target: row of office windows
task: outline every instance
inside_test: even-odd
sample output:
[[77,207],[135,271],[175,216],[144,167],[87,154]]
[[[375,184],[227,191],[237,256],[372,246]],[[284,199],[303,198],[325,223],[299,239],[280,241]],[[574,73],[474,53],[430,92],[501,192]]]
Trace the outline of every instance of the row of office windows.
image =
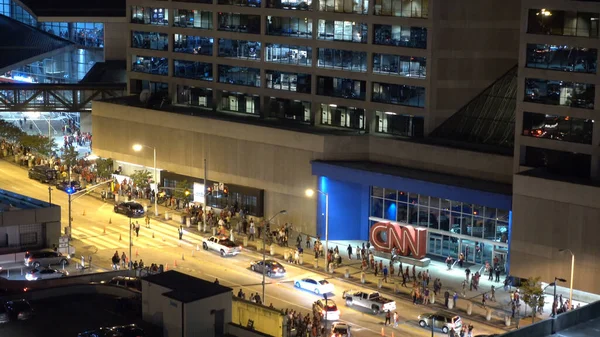
[[101,48],[104,46],[104,24],[98,22],[94,23],[90,22],[38,22],[38,28],[50,34],[58,36],[76,43],[83,46]]
[[[374,24],[373,29],[373,44],[425,49],[427,45],[427,29],[422,27],[412,27],[396,25],[384,25]],[[319,19],[317,27],[317,39],[321,40],[338,41],[367,44],[368,24],[354,21],[332,20],[325,20]],[[312,29],[313,25],[312,19],[304,18],[266,16],[266,35],[283,36],[312,39],[313,35]],[[245,14],[218,12],[218,30],[223,31],[261,34],[261,16]],[[203,11],[175,9],[173,26],[180,27],[206,29],[212,29],[212,13]],[[132,13],[131,22],[139,24],[168,25],[168,9],[132,6]]]
[[[373,14],[377,16],[386,16],[416,18],[428,18],[429,10],[429,0],[375,0],[373,7]],[[364,15],[368,14],[369,0],[323,0],[319,2],[319,11],[324,12],[360,14]],[[266,5],[269,8],[289,10],[313,10],[312,0],[267,0]],[[260,8],[262,0],[218,0],[217,3],[221,5],[231,5],[235,6]],[[176,0],[180,2],[202,3],[213,4],[213,0]]]
[[594,109],[595,103],[595,86],[591,84],[541,79],[535,79],[525,78],[525,90],[524,101],[535,103],[590,109]]
[[[176,104],[192,107],[210,109],[215,109],[220,111],[259,115],[261,111],[261,101],[264,102],[264,116],[300,123],[310,124],[314,121],[311,112],[311,102],[266,96],[263,100],[257,95],[226,91],[220,91],[216,100],[213,96],[213,89],[182,85],[177,85]],[[398,114],[394,112],[375,111],[374,117],[376,125],[375,132],[379,133],[412,138],[424,137],[424,121],[423,117]],[[321,124],[336,127],[365,130],[366,126],[366,110],[349,106],[338,106],[334,104],[320,104],[317,112],[321,117]],[[293,82],[300,83],[300,74],[293,74],[273,71],[267,73],[271,78],[272,85],[278,85],[290,87],[294,86]],[[168,84],[144,81],[140,82],[146,82],[146,86],[142,85],[141,88],[160,90],[165,93],[168,91]]]
[[[374,54],[372,62],[373,72],[384,75],[395,75],[403,77],[426,78],[426,59],[422,57],[415,57],[385,54]],[[317,67],[357,72],[367,72],[367,52],[322,48],[318,48]],[[265,61],[270,62],[309,66],[312,66],[312,48],[277,44],[266,44],[266,50]],[[218,39],[218,56],[232,58],[248,60],[259,60],[263,57],[262,52],[262,43],[257,41]],[[174,39],[175,45],[174,52],[212,56],[214,39],[210,37],[191,36],[175,34]],[[168,51],[168,33],[132,31],[132,48]]]
[[597,49],[576,47],[560,45],[540,44],[527,44],[526,66],[530,68],[545,69],[559,71],[588,73],[595,74],[597,65]]
[[[425,107],[425,91],[424,87],[373,82],[372,89],[372,102],[418,107]],[[324,76],[317,76],[317,86],[316,95],[344,98],[364,101],[366,97],[366,81]],[[255,87],[261,87],[260,69],[256,68],[224,65],[218,65],[218,82],[228,84]],[[267,70],[267,88],[300,92],[305,93],[310,93],[311,88],[310,84],[311,76],[307,74],[290,73]],[[158,75],[168,75],[168,59],[164,58],[134,55],[132,59],[132,71]],[[190,78],[211,81],[213,76],[212,70],[209,72],[203,69],[212,68],[211,64],[199,62],[177,61],[175,67],[174,76],[179,77]]]
[[591,144],[592,142],[594,120],[570,117],[571,116],[558,116],[540,113],[524,112],[523,121],[523,127],[522,134],[526,136],[547,139],[586,144]]
[[529,9],[527,27],[527,32],[533,34],[555,35],[564,36],[572,36],[594,38],[599,38],[599,23],[600,15],[596,12],[582,12],[558,10],[538,9]]

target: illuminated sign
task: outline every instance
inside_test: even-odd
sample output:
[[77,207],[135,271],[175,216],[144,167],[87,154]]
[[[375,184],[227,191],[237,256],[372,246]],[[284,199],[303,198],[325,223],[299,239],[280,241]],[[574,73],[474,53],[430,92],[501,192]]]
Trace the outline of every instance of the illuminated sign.
[[394,247],[398,255],[407,256],[411,256],[418,259],[424,258],[426,254],[427,240],[427,229],[423,228],[386,222],[380,222],[372,225],[370,232],[370,241],[375,250],[390,253]]
[[193,202],[204,204],[205,202],[205,197],[204,184],[202,184],[194,182],[193,187]]

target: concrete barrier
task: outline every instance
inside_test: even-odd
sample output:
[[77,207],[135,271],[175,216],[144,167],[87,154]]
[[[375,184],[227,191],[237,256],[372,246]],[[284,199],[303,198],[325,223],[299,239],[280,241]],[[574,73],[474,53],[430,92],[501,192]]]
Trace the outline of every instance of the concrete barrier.
[[472,314],[473,304],[471,301],[467,301],[467,306],[466,313],[469,317]]
[[28,291],[10,295],[4,297],[3,300],[25,299],[29,301],[37,301],[50,298],[60,297],[68,295],[74,295],[99,294],[124,298],[133,298],[141,296],[140,292],[117,286],[102,284],[78,284],[74,285],[66,285],[44,289],[28,290]]
[[135,271],[125,270],[121,270],[117,271],[113,271],[98,273],[94,273],[77,275],[56,279],[32,281],[20,280],[8,280],[0,277],[0,288],[9,291],[16,291],[20,292],[25,288],[33,290],[81,284],[98,283],[102,281],[109,280],[116,276],[135,276]]

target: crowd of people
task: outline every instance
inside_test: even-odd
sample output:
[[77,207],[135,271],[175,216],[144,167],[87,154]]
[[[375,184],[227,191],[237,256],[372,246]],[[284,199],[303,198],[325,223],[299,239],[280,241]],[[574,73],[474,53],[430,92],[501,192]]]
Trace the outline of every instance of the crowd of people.
[[113,255],[111,260],[112,264],[112,269],[115,270],[126,269],[143,270],[149,273],[159,273],[164,271],[163,266],[153,263],[147,266],[142,259],[138,260],[131,261],[128,257],[124,251],[120,256],[117,250]]

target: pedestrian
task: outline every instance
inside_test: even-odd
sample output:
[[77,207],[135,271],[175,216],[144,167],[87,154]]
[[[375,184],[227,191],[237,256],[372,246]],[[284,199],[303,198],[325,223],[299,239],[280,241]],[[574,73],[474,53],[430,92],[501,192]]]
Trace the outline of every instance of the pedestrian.
[[387,266],[384,266],[383,271],[383,278],[385,283],[388,283],[388,279],[387,281],[388,275],[388,270]]
[[147,213],[145,218],[145,222],[146,228],[150,228],[150,218],[149,213]]
[[397,312],[394,312],[393,319],[394,323],[394,327],[398,327],[399,321],[399,316]]
[[136,237],[139,237],[140,225],[136,220],[135,229]]
[[482,295],[482,304],[483,308],[486,308],[486,299],[487,295],[488,294],[484,293]]
[[183,232],[183,226],[180,226],[178,230],[179,241],[180,240],[182,240]]
[[352,249],[353,249],[351,245],[350,243],[347,249],[348,257],[350,261],[352,258]]
[[386,325],[386,326],[390,324],[391,324],[391,313],[388,309],[386,312],[385,321],[384,325]]
[[491,301],[495,302],[496,301],[495,294],[495,287],[493,284],[491,287]]
[[250,223],[249,234],[249,239],[250,241],[254,241],[255,239],[255,227],[253,222]]
[[125,252],[122,252],[121,259],[121,267],[124,268],[126,267],[127,261],[127,254],[126,256]]
[[84,255],[82,255],[81,258],[81,268],[84,269],[85,269],[85,262],[86,260]]
[[497,267],[495,269],[495,282],[499,283],[500,281],[500,269],[501,268]]
[[92,257],[90,254],[88,257],[88,264],[90,268],[92,264]]
[[448,290],[446,290],[444,294],[445,302],[445,307],[448,307],[450,294]]
[[454,291],[453,298],[453,308],[456,308],[458,296],[459,295],[455,292]]

